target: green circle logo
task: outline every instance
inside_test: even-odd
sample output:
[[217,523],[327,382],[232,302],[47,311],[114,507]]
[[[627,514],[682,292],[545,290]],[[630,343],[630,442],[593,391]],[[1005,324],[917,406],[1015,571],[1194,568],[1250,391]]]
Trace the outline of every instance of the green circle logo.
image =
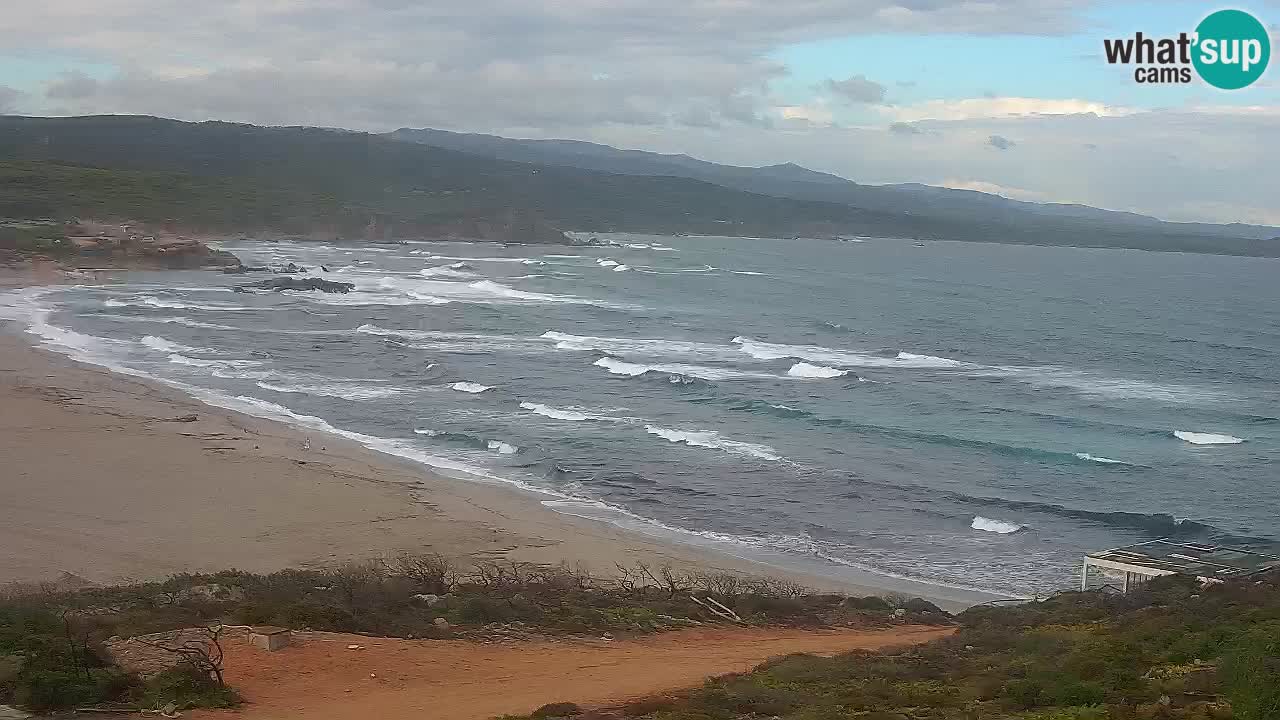
[[1214,12],[1201,21],[1196,30],[1197,38],[1192,60],[1198,73],[1204,81],[1220,89],[1229,90],[1244,88],[1258,79],[1266,69],[1270,54],[1270,38],[1264,25],[1250,14],[1239,10],[1230,9]]

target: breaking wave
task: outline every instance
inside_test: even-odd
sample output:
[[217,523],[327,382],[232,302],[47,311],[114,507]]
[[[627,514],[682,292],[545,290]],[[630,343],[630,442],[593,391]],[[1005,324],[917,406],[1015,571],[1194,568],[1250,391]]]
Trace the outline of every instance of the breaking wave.
[[377,400],[413,392],[409,389],[383,385],[336,381],[324,383],[271,383],[259,381],[256,386],[269,390],[282,393],[302,394],[325,397],[331,397],[355,401]]
[[647,432],[674,443],[723,451],[733,454],[773,461],[778,461],[784,459],[768,446],[731,440],[724,438],[714,431],[691,431],[667,428],[654,425],[645,425]]
[[1237,444],[1245,442],[1244,439],[1228,435],[1222,434],[1195,432],[1178,430],[1173,432],[1173,436],[1186,442],[1198,445]]
[[143,337],[139,342],[146,347],[161,352],[173,353],[190,352],[207,352],[204,350],[184,345],[174,342],[158,336],[149,335]]
[[596,419],[594,416],[579,412],[575,410],[555,408],[544,404],[527,402],[521,402],[519,406],[536,414],[549,418],[568,421],[580,421]]
[[972,529],[1003,534],[1010,534],[1015,533],[1024,529],[1024,525],[997,519],[992,519],[981,516],[975,516],[971,524]]
[[163,299],[148,295],[141,295],[133,298],[124,300],[108,299],[103,302],[103,306],[112,308],[129,307],[145,307],[163,309],[190,309],[214,312],[254,311],[260,308],[220,304],[208,304],[188,303]]
[[1130,464],[1123,461],[1093,455],[1081,452],[1073,454],[1077,459],[1103,464],[1126,465]]
[[491,386],[486,386],[481,384],[470,382],[463,381],[450,384],[451,388],[457,391],[474,394],[481,393],[491,389]]
[[794,377],[813,378],[829,378],[840,377],[846,375],[847,371],[829,367],[809,364],[810,363],[801,362],[793,365],[787,372],[787,374]]
[[603,368],[614,374],[635,377],[651,372],[669,374],[674,378],[681,377],[690,377],[710,381],[761,378],[775,379],[782,377],[765,373],[746,372],[727,368],[672,363],[666,364],[644,364],[627,362],[610,357],[601,357],[592,364]]

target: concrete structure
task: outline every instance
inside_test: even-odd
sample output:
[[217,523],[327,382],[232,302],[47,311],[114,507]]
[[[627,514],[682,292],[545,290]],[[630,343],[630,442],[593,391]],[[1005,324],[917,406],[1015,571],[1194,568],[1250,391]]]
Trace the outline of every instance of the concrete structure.
[[253,646],[266,651],[275,651],[290,645],[291,633],[289,629],[275,626],[255,626],[249,629],[248,641]]
[[1280,569],[1280,556],[1246,549],[1191,543],[1166,538],[1093,553],[1085,555],[1081,573],[1081,591],[1088,590],[1090,567],[1123,573],[1122,588],[1124,592],[1155,577],[1178,574],[1194,577],[1207,583],[1254,576]]

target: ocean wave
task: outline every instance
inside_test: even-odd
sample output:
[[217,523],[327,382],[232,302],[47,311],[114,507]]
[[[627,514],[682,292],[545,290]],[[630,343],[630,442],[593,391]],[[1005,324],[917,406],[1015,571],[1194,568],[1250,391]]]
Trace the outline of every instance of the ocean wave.
[[1074,455],[1077,459],[1103,464],[1126,465],[1130,464],[1123,461],[1097,456],[1082,452],[1074,453]]
[[596,264],[602,267],[615,267],[620,265],[620,263],[614,260],[606,258],[596,259]]
[[773,449],[768,446],[731,440],[724,438],[714,431],[694,431],[674,429],[653,425],[645,425],[646,432],[674,443],[723,451],[733,454],[753,457],[773,461],[778,461],[784,459]]
[[117,315],[105,313],[93,313],[94,317],[113,321],[154,323],[165,324],[176,324],[193,328],[232,331],[241,331],[245,329],[233,326],[201,322],[182,316],[155,317],[145,316]]
[[528,402],[521,402],[519,406],[536,414],[549,418],[568,421],[582,421],[596,419],[594,416],[574,410],[568,409],[555,408],[544,404]]
[[787,372],[787,374],[794,377],[811,378],[831,378],[840,377],[846,375],[847,371],[829,367],[809,364],[810,363],[800,362],[793,365]]
[[170,353],[193,352],[208,352],[199,348],[195,348],[177,343],[158,336],[148,335],[140,339],[140,344],[153,350]]
[[261,362],[249,360],[195,358],[172,352],[168,357],[169,362],[174,364],[202,368],[233,369],[248,368],[262,366]]
[[454,268],[450,266],[437,266],[422,269],[417,273],[423,277],[429,278],[438,277],[444,277],[462,279],[469,279],[477,277],[476,273]]
[[487,448],[501,454],[514,454],[518,452],[519,448],[516,446],[497,440],[489,440],[485,443]]
[[338,398],[355,401],[377,400],[415,392],[410,389],[391,386],[338,381],[334,380],[326,383],[271,383],[260,381],[256,383],[258,387],[276,392]]
[[740,336],[731,341],[744,353],[754,358],[764,360],[795,359],[846,367],[884,368],[939,369],[976,369],[982,366],[951,359],[903,352],[899,352],[893,357],[864,352],[809,345],[796,345],[769,343]]
[[493,387],[471,382],[462,381],[453,383],[449,386],[454,390],[467,393],[475,394],[482,393],[493,388]]
[[613,354],[660,358],[685,358],[729,361],[743,359],[735,347],[714,343],[681,340],[588,336],[576,335],[548,330],[541,335],[542,339],[554,341],[556,349],[567,350],[607,352]]
[[747,372],[726,368],[674,363],[656,364],[644,364],[628,362],[606,356],[596,360],[592,365],[604,368],[613,374],[634,377],[650,373],[669,374],[673,379],[681,376],[711,381],[742,379],[776,379],[783,377],[765,373]]
[[147,295],[141,295],[133,298],[124,300],[108,299],[103,302],[103,306],[112,308],[129,307],[145,307],[161,309],[190,309],[214,312],[254,311],[260,309],[251,307],[220,304],[207,304],[189,303],[167,300]]
[[992,519],[981,516],[975,516],[971,524],[972,529],[1003,534],[1010,534],[1018,532],[1024,529],[1024,525],[997,519]]
[[1149,400],[1181,404],[1192,404],[1200,402],[1221,400],[1228,397],[1225,393],[1211,389],[1180,385],[1155,383],[1128,378],[1110,377],[1094,372],[1055,367],[994,366],[978,369],[974,374],[978,376],[1006,377],[1026,383],[1036,388],[1055,388],[1071,390],[1083,395],[1111,399],[1126,399]]
[[461,281],[438,280],[408,276],[398,277],[385,274],[370,286],[367,278],[330,274],[335,279],[356,284],[356,290],[345,294],[327,294],[307,296],[308,299],[335,305],[441,305],[453,302],[480,304],[571,304],[616,307],[612,304],[576,296],[522,291],[491,280]]
[[426,428],[414,428],[413,433],[420,435],[434,438],[439,441],[460,445],[479,450],[489,450],[504,455],[511,455],[519,452],[519,447],[501,440],[489,439],[465,433],[449,431],[443,431]]
[[611,270],[614,272],[622,272],[630,269],[629,265],[621,264],[616,266]]
[[1186,431],[1179,430],[1172,432],[1173,436],[1191,444],[1202,445],[1237,444],[1242,443],[1246,440],[1231,435]]

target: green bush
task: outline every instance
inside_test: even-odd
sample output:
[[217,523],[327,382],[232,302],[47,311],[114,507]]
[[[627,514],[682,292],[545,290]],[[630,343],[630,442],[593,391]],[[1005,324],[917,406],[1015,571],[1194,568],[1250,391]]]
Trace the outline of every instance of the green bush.
[[232,689],[219,685],[207,676],[188,668],[175,668],[157,674],[148,679],[139,692],[135,693],[137,702],[140,707],[150,709],[160,709],[171,703],[179,709],[185,709],[198,707],[211,708],[232,708],[240,702],[240,698]]

